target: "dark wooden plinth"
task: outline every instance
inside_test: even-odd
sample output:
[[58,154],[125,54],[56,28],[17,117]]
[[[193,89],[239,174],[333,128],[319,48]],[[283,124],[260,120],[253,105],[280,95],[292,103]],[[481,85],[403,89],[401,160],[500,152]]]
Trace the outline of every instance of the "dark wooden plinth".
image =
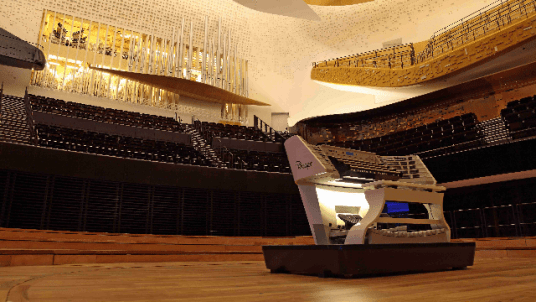
[[312,245],[278,246],[262,246],[263,250],[266,266],[273,273],[314,274],[322,277],[335,276],[362,275],[433,271],[463,268],[473,265],[475,250],[475,243],[470,242],[466,243],[391,244],[357,245]]

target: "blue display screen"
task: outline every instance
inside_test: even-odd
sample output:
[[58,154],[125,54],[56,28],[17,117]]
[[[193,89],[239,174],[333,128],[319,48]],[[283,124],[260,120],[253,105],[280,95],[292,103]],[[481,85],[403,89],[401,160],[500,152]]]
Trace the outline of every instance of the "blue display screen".
[[346,152],[346,155],[354,155],[354,153],[352,152]]
[[386,209],[384,207],[384,213],[385,211],[388,213],[394,213],[409,212],[409,205],[406,203],[390,202],[386,202],[385,205],[386,205]]

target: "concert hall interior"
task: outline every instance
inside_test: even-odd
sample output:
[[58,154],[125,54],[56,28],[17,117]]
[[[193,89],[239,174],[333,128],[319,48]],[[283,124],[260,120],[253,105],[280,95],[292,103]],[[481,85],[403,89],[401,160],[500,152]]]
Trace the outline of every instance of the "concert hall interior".
[[416,301],[536,301],[536,160],[536,0],[412,1],[400,0],[2,0],[0,10],[0,301],[205,301],[219,299],[226,301]]

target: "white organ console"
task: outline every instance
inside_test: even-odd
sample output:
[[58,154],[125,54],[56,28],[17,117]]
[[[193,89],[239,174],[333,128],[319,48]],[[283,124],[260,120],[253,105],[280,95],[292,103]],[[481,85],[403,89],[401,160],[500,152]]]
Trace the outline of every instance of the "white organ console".
[[[325,145],[319,146],[310,145],[297,135],[288,140],[285,144],[294,179],[299,188],[313,236],[316,244],[341,244],[415,243],[450,242],[450,230],[443,215],[443,195],[444,187],[437,186],[435,180],[418,156],[379,156],[373,153]],[[428,212],[428,218],[422,219],[381,217],[386,201],[417,203],[423,204]],[[430,230],[408,231],[406,226],[399,226],[392,228],[378,228],[378,224],[403,224],[407,225],[420,224],[431,225]]]
[[[273,272],[283,272],[328,275],[343,275],[370,274],[415,271],[425,271],[467,267],[473,264],[475,248],[475,243],[450,243],[450,230],[443,213],[443,198],[446,187],[438,186],[435,179],[418,156],[380,156],[373,153],[325,145],[316,146],[309,144],[299,136],[293,136],[284,143],[294,179],[299,189],[314,240],[315,246],[264,246],[263,250],[267,267]],[[392,217],[383,212],[388,203],[421,204],[427,212],[425,217],[414,218],[407,215]],[[425,229],[414,226],[428,225]]]

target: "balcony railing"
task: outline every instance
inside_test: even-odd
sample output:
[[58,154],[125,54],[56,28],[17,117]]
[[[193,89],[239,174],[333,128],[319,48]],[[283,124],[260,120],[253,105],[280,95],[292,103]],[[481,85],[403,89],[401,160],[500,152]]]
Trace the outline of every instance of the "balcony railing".
[[532,14],[536,12],[536,0],[499,0],[465,17],[450,25],[435,32],[429,40],[423,51],[416,53],[412,43],[347,56],[318,62],[312,62],[313,68],[326,67],[357,67],[380,68],[405,68],[419,63],[423,63],[442,54],[486,36],[492,34],[510,24],[516,20],[532,17]]

